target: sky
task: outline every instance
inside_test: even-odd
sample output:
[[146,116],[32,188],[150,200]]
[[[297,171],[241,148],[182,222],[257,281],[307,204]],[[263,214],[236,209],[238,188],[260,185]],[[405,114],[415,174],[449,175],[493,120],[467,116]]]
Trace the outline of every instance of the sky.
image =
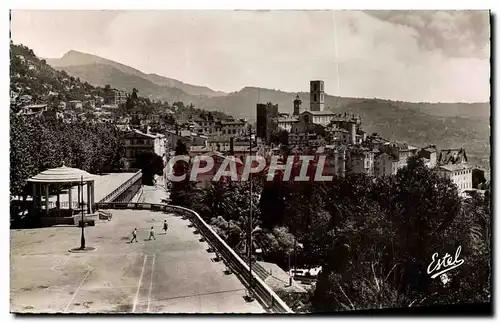
[[246,86],[255,86],[291,92],[309,91],[309,80],[324,79],[326,93],[350,97],[381,98],[417,102],[487,102],[490,96],[490,36],[489,13],[485,11],[273,11],[81,11],[39,11],[13,10],[11,17],[11,36],[14,43],[21,43],[33,49],[38,56],[48,58],[60,57],[70,49],[93,54],[131,66],[147,73],[154,73],[180,80],[187,83],[207,86],[215,90],[230,92],[237,91]]

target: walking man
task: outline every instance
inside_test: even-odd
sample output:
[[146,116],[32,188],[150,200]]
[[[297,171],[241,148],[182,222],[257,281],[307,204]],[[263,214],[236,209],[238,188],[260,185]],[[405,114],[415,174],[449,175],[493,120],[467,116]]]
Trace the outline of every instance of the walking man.
[[153,237],[154,240],[156,240],[154,232],[154,227],[152,226],[150,230],[149,239],[150,241]]
[[131,241],[130,242],[130,243],[134,242],[135,239],[135,242],[138,242],[137,237],[137,228],[134,228],[133,232],[132,233],[133,237]]
[[163,229],[165,233],[166,234],[168,227],[167,221],[165,220],[164,219],[163,228]]

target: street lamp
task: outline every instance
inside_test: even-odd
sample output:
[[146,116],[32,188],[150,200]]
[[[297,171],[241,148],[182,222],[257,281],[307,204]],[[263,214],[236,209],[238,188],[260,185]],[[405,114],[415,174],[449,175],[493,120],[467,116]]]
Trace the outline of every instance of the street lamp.
[[85,225],[84,218],[84,205],[83,196],[84,198],[83,189],[83,176],[81,176],[81,184],[80,182],[81,190],[80,188],[81,196],[81,204],[80,202],[81,210],[81,244],[80,249],[83,250],[85,249],[85,238],[84,229]]

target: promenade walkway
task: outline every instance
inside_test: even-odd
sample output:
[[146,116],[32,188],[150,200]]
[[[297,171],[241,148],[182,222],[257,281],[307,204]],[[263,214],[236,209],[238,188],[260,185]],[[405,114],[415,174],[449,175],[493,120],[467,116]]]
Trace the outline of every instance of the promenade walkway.
[[[200,241],[201,235],[197,234],[188,221],[175,214],[142,210],[112,210],[113,216],[112,221],[98,221],[95,227],[86,228],[87,246],[97,247],[95,251],[81,254],[68,252],[69,248],[77,247],[80,242],[80,229],[75,227],[57,227],[29,230],[11,230],[11,312],[116,313],[261,313],[265,311],[257,301],[245,302],[245,288],[234,274],[225,274],[225,264],[214,261],[215,254],[207,252],[208,244]],[[157,203],[167,193],[159,188],[144,186],[144,202]],[[133,228],[138,228],[138,242],[129,243]],[[156,240],[147,240],[151,225],[156,229]],[[167,233],[162,232],[162,223],[166,219],[169,225]]]
[[170,193],[165,187],[163,178],[157,175],[156,179],[157,181],[155,186],[142,186],[140,190],[132,200],[132,202],[143,203],[148,203],[148,201],[157,201],[155,203],[160,203],[164,200],[168,200],[170,197]]

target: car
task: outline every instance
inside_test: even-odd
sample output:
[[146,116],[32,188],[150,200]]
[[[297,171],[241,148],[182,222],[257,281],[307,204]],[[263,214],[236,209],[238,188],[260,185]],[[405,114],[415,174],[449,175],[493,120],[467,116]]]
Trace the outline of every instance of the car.
[[293,269],[291,272],[293,276],[306,276],[306,274],[307,270],[303,269]]
[[321,271],[322,267],[315,267],[317,268],[313,268],[309,270],[310,275],[313,276],[318,276],[318,275]]

